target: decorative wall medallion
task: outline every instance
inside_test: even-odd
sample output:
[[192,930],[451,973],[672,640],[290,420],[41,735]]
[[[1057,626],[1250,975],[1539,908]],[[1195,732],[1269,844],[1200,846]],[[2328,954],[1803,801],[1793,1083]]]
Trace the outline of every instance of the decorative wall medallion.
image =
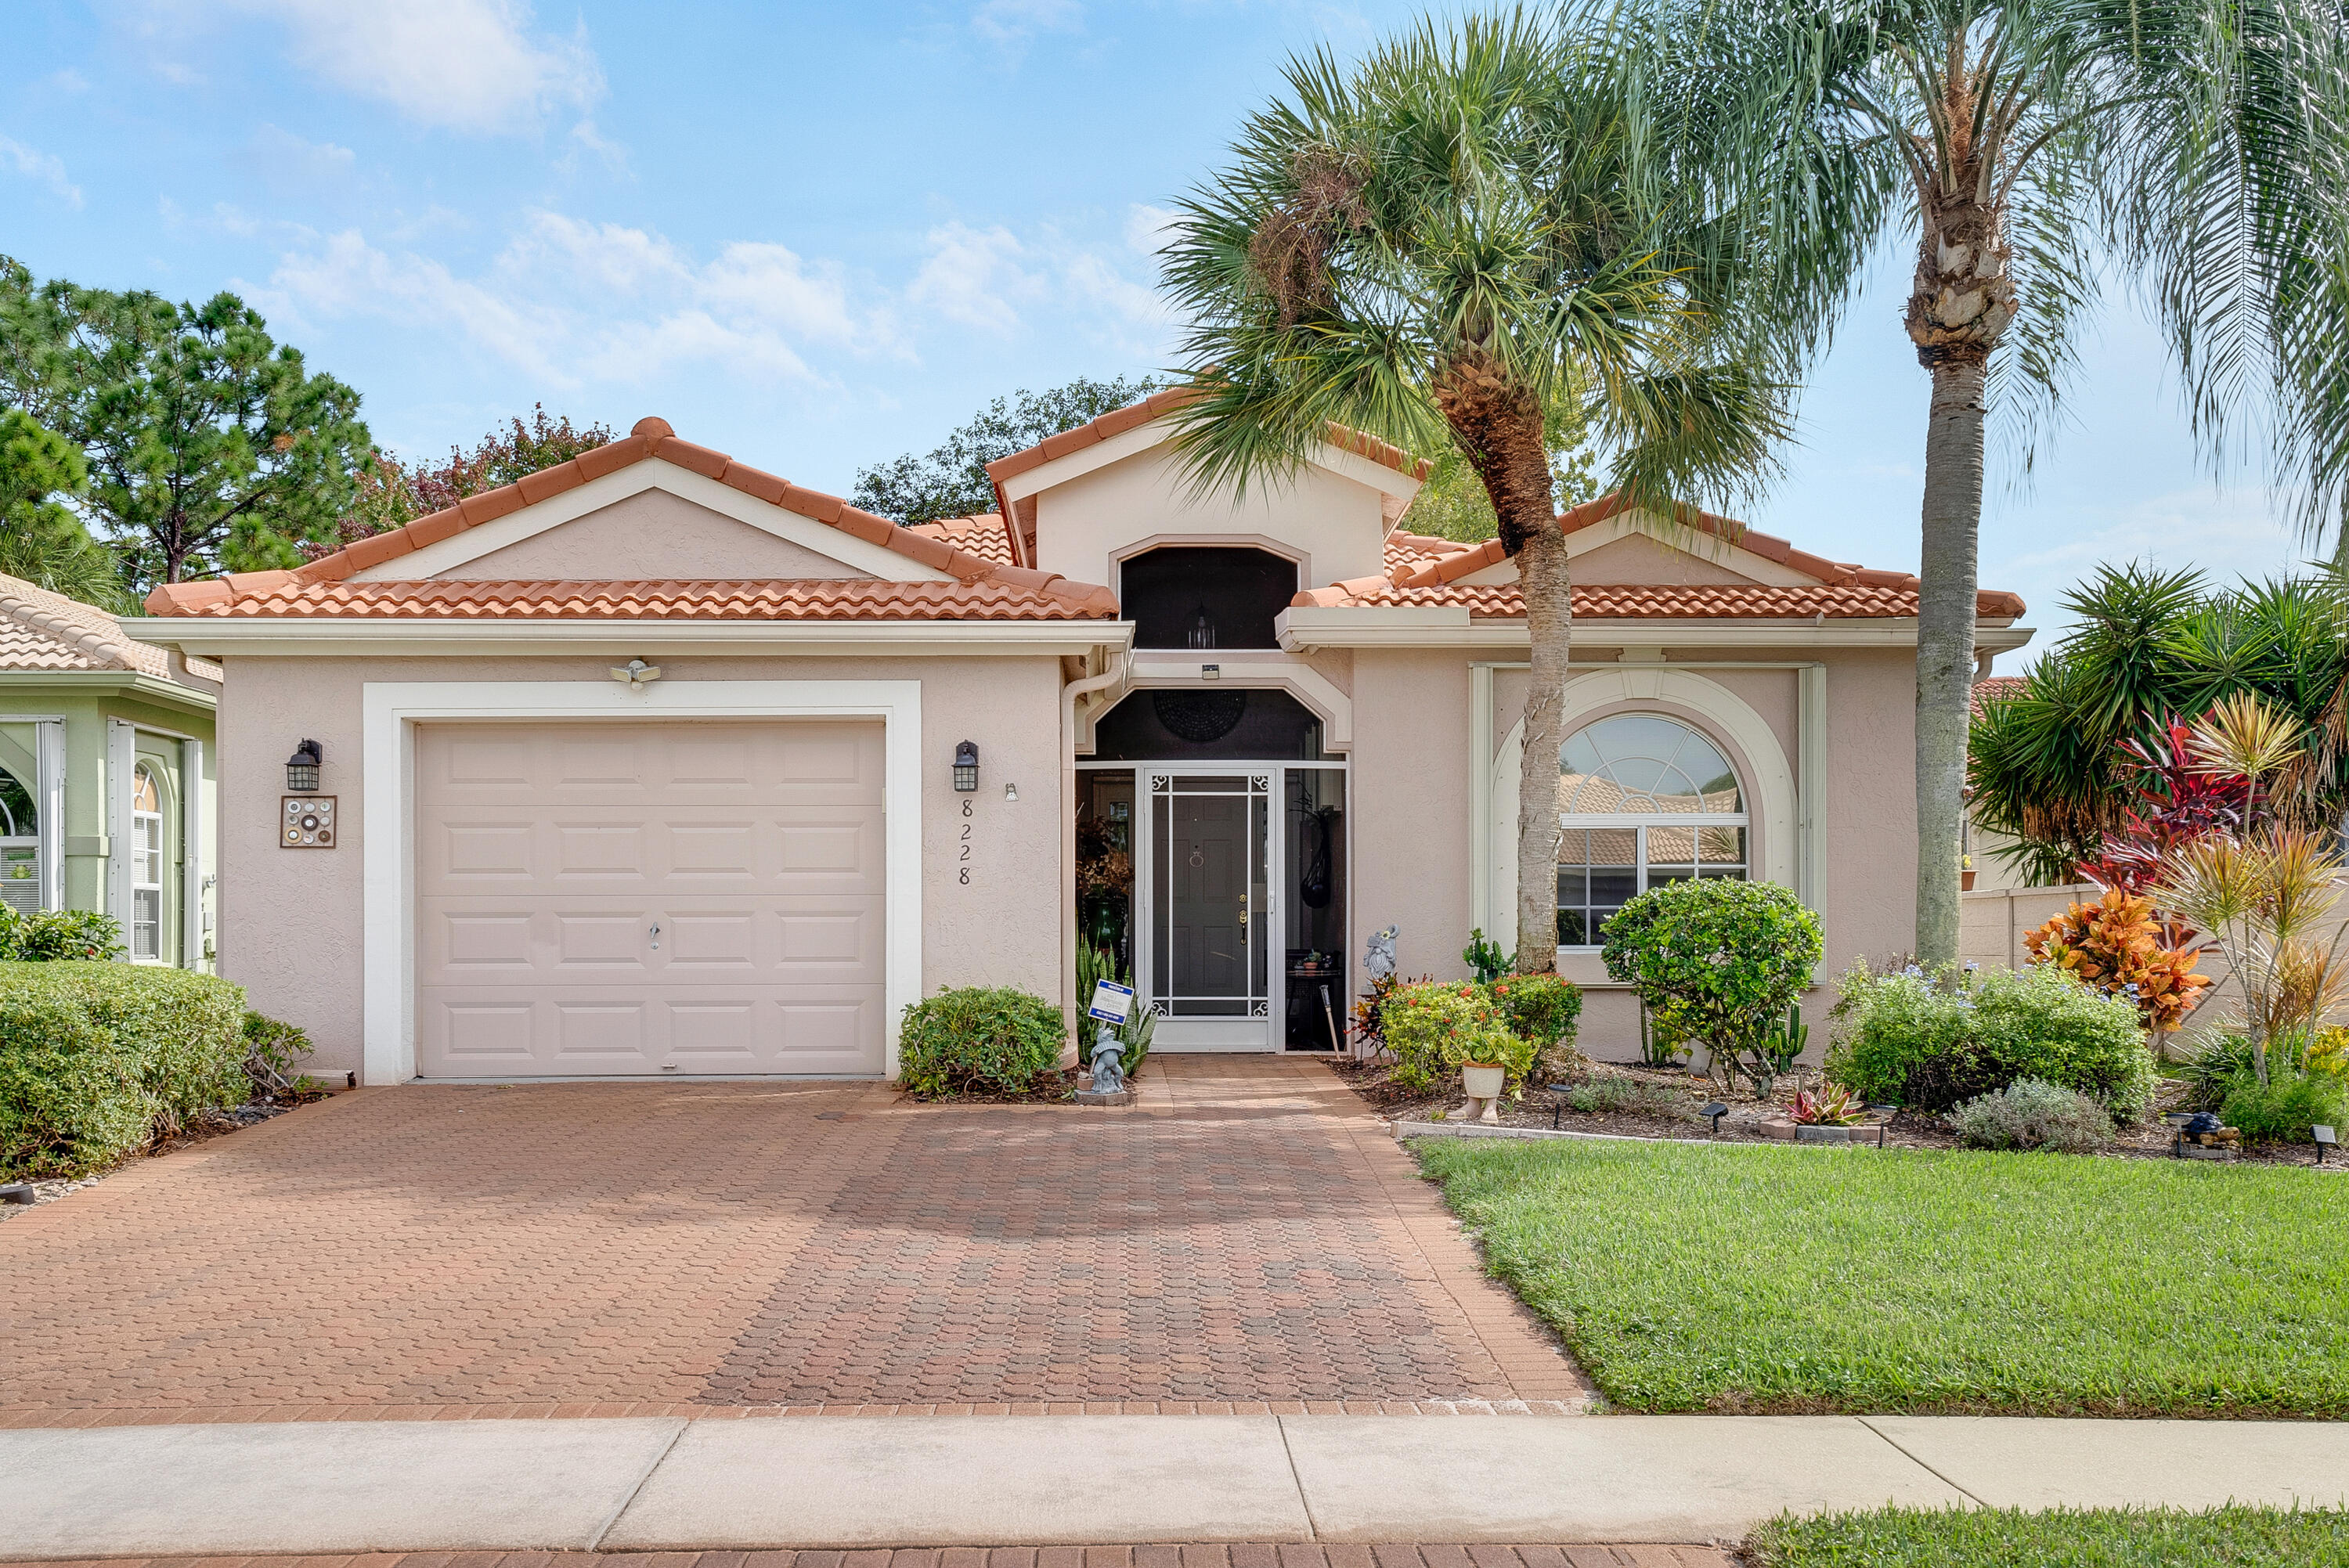
[[1175,738],[1195,745],[1210,744],[1227,736],[1238,726],[1247,712],[1247,694],[1243,690],[1208,692],[1198,690],[1169,689],[1152,692],[1153,708],[1160,723]]
[[289,848],[331,848],[335,841],[336,797],[285,797],[282,801],[281,847]]

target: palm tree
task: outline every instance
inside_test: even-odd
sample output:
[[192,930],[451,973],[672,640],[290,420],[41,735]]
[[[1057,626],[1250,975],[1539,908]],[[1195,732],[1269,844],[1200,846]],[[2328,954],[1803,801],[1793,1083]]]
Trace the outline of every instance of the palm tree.
[[2344,272],[2341,114],[2349,98],[2339,6],[2319,0],[1657,0],[1627,11],[1613,0],[1587,0],[1576,8],[1596,27],[1621,27],[1661,119],[1719,151],[1723,193],[1774,240],[1762,265],[1785,335],[1821,347],[1873,250],[1888,235],[1913,238],[1917,263],[1904,324],[1932,384],[1926,441],[1916,737],[1917,954],[1930,968],[1957,962],[1961,818],[1975,645],[1976,561],[1987,417],[1994,404],[2027,454],[2065,391],[2104,266],[2116,263],[2143,288],[2170,343],[2206,455],[2218,466],[2251,413],[2273,420],[2278,480],[2301,488],[2313,531],[2338,520],[2349,452],[2349,273]]
[[1709,342],[1718,289],[1733,273],[1706,259],[1734,251],[1715,231],[1679,232],[1672,165],[1644,158],[1622,59],[1607,47],[1518,17],[1422,26],[1345,68],[1325,52],[1290,62],[1286,96],[1248,119],[1226,170],[1182,201],[1164,264],[1167,287],[1191,322],[1184,356],[1198,395],[1180,410],[1178,439],[1195,484],[1239,489],[1288,473],[1336,423],[1432,454],[1456,446],[1482,482],[1522,583],[1532,646],[1518,820],[1517,969],[1551,970],[1556,954],[1557,767],[1571,627],[1568,572],[1545,412],[1568,399],[1609,453],[1614,488],[1669,517],[1676,502],[1752,481],[1781,430],[1775,385]]

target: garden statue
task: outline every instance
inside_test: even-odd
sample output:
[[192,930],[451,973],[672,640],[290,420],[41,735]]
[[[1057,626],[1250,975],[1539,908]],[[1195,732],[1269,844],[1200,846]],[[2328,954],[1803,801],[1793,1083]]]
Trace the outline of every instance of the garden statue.
[[1396,946],[1399,926],[1389,925],[1375,932],[1369,940],[1365,962],[1365,972],[1372,983],[1394,975],[1397,967]]
[[1092,1068],[1092,1073],[1091,1092],[1096,1095],[1122,1093],[1126,1088],[1123,1060],[1124,1048],[1112,1029],[1104,1027],[1099,1032],[1093,1050]]

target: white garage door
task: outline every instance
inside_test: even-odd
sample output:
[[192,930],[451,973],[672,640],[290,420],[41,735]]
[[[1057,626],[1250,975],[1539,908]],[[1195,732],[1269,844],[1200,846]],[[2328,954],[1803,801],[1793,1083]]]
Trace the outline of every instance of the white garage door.
[[878,723],[826,721],[611,722],[424,726],[416,738],[418,1069],[427,1078],[663,1074],[879,1074],[884,1052],[883,743]]

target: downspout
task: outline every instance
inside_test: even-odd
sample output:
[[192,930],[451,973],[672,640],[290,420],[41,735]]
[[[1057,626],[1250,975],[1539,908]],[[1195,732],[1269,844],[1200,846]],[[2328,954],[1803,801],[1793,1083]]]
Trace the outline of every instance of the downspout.
[[1065,1034],[1061,1067],[1077,1066],[1075,1022],[1079,999],[1075,997],[1077,914],[1075,904],[1075,741],[1077,704],[1080,698],[1113,686],[1130,678],[1130,656],[1120,657],[1116,649],[1110,649],[1116,665],[1104,673],[1064,684],[1061,692],[1061,799],[1066,815],[1060,837],[1061,900],[1061,937],[1064,1025]]

